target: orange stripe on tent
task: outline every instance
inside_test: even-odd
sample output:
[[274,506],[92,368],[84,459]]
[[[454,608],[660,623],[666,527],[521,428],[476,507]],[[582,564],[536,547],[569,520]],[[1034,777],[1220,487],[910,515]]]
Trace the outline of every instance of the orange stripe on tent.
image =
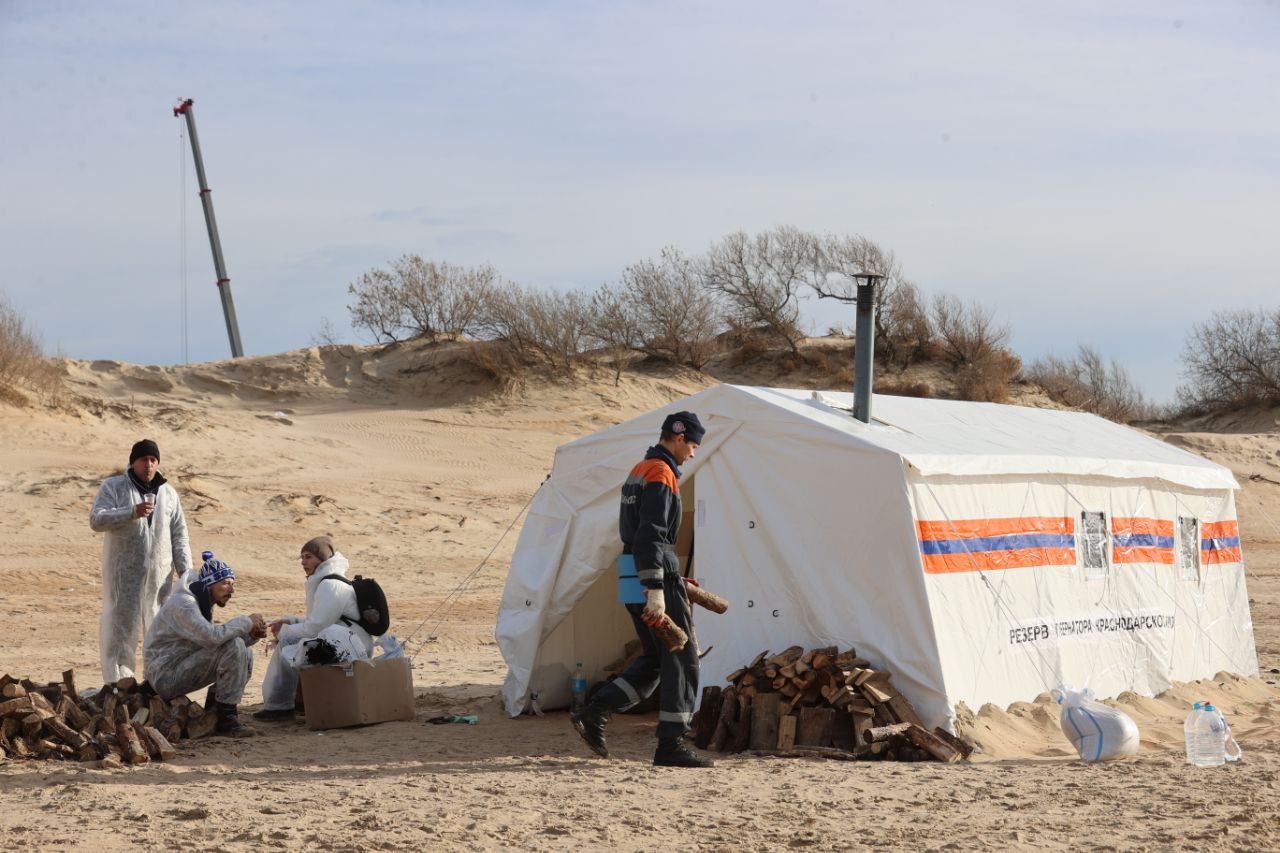
[[1203,563],[1208,564],[1237,563],[1242,562],[1242,554],[1241,549],[1237,547],[1223,549],[1207,550],[1201,550],[1201,558]]
[[979,552],[956,554],[940,554],[922,555],[924,569],[927,574],[957,573],[984,570],[1000,570],[1053,565],[1074,565],[1076,561],[1075,550],[1070,548],[1034,548],[1009,551]]
[[1169,565],[1174,563],[1173,548],[1137,547],[1131,548],[1113,548],[1113,563],[1117,564],[1128,563],[1151,563]]
[[1174,521],[1140,517],[1125,518],[1117,517],[1112,519],[1112,532],[1116,534],[1147,535],[1170,537],[1174,536]]
[[1013,517],[1008,518],[966,519],[950,521],[917,521],[919,538],[925,540],[948,540],[1034,533],[1074,534],[1074,519],[1070,517]]
[[1204,538],[1226,538],[1239,536],[1238,521],[1230,520],[1226,521],[1203,523],[1201,526],[1201,536]]

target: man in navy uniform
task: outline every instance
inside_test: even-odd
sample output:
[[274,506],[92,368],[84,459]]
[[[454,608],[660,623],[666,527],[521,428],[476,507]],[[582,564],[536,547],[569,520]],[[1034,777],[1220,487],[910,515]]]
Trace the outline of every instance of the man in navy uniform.
[[570,717],[575,728],[594,752],[608,758],[604,732],[611,713],[629,709],[659,689],[658,745],[652,763],[657,766],[686,767],[710,767],[713,761],[698,755],[684,738],[690,727],[698,687],[699,665],[696,646],[692,641],[674,653],[656,638],[651,627],[666,615],[687,634],[692,635],[691,608],[674,547],[682,516],[682,507],[678,489],[681,465],[693,457],[706,433],[696,414],[679,411],[663,420],[659,441],[632,470],[622,488],[619,530],[625,553],[634,556],[637,578],[645,590],[645,604],[626,604],[644,651],[621,675],[601,687],[586,707]]

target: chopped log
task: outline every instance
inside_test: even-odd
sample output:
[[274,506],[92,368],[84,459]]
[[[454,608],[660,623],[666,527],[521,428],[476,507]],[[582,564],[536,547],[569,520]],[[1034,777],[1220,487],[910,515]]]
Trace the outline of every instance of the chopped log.
[[820,686],[816,681],[802,690],[800,694],[801,703],[810,706],[817,704],[821,699]]
[[866,756],[872,755],[871,749],[865,746],[854,753],[832,748],[810,747],[797,747],[787,750],[752,751],[748,754],[759,757],[796,758],[806,758],[851,761],[861,760]]
[[146,743],[151,758],[169,762],[176,756],[176,752],[171,744],[160,731],[150,726],[143,726],[140,730],[143,739]]
[[913,745],[939,761],[950,763],[960,761],[962,757],[961,752],[933,734],[915,724],[908,724],[909,728],[905,731],[905,736]]
[[900,723],[890,710],[888,705],[882,704],[874,706],[874,714],[873,719],[877,726],[887,726]]
[[149,756],[147,750],[143,747],[133,726],[129,721],[128,708],[124,705],[117,705],[115,712],[116,739],[127,762],[134,765],[139,765],[149,763]]
[[86,737],[95,738],[100,728],[101,718],[95,715],[90,721],[88,725],[82,728],[82,731]]
[[769,662],[779,667],[793,665],[803,655],[804,651],[803,647],[797,645],[793,645],[776,655],[768,659]]
[[36,708],[29,695],[24,695],[0,703],[0,716],[21,718],[35,712]]
[[36,752],[39,757],[51,757],[60,758],[64,757],[77,756],[79,751],[54,740],[46,738],[36,740]]
[[68,726],[58,718],[55,717],[44,721],[44,728],[50,733],[58,738],[67,745],[78,751],[84,746],[87,740],[82,734]]
[[146,697],[139,693],[134,693],[128,696],[126,704],[130,717],[136,714],[139,710],[148,706],[148,701]]
[[39,692],[33,692],[28,694],[35,711],[55,715],[56,713],[54,704],[44,695]]
[[774,690],[781,691],[783,687],[790,684],[790,679],[783,675],[779,675],[772,680],[772,686]]
[[7,741],[19,736],[21,731],[21,721],[15,718],[5,718],[0,725],[0,738]]
[[79,699],[79,694],[76,687],[73,669],[69,669],[62,672],[62,681],[69,695],[75,699]]
[[179,696],[169,699],[168,702],[173,716],[185,718],[185,714],[180,714],[179,710],[191,704],[191,700],[185,695],[179,695]]
[[123,677],[116,682],[115,686],[121,693],[128,694],[136,688],[137,684],[136,678],[132,677]]
[[862,744],[866,742],[864,735],[873,726],[871,714],[864,715],[850,705],[852,711],[851,715],[852,719],[852,731],[855,744]]
[[738,709],[737,692],[733,686],[722,691],[720,712],[715,723],[715,727],[707,748],[715,752],[723,752],[731,732],[730,725],[736,718]]
[[749,745],[751,749],[775,749],[778,743],[779,717],[782,697],[775,693],[758,695],[751,705],[751,730],[749,736]]
[[747,668],[741,668],[729,674],[726,679],[731,684],[736,684],[738,680],[744,676],[747,672]]
[[104,760],[109,757],[113,757],[118,762],[123,762],[123,753],[114,735],[101,732],[95,738],[95,742]]
[[792,679],[797,675],[795,662],[780,667],[778,671],[778,675],[786,679]]
[[960,752],[963,759],[968,759],[974,750],[973,746],[945,729],[941,727],[937,727],[933,730],[933,734],[949,744]]
[[859,686],[862,693],[865,696],[874,704],[885,704],[891,699],[893,694],[889,693],[884,690],[876,683],[868,680]]
[[92,740],[86,740],[85,744],[81,747],[79,754],[79,759],[84,762],[96,761],[102,758],[102,753],[97,744]]
[[785,697],[789,698],[797,696],[802,691],[792,682],[786,681],[778,691],[780,693]]
[[759,678],[752,672],[748,671],[737,680],[737,685],[740,687],[745,687],[754,686]]
[[664,613],[661,619],[655,624],[650,627],[654,635],[668,650],[673,652],[680,651],[689,641],[689,635],[674,622],[668,614]]
[[797,719],[795,716],[787,715],[779,718],[777,749],[783,751],[792,749],[795,745],[796,741]]
[[796,738],[796,745],[802,747],[810,746],[823,747],[831,747],[834,721],[834,710],[830,708],[816,707],[805,707],[800,709]]
[[217,712],[212,711],[206,711],[197,718],[188,718],[186,725],[187,738],[194,739],[205,737],[213,732],[217,724]]
[[83,729],[90,724],[91,717],[68,695],[64,695],[59,701],[55,709],[55,713],[72,727],[78,730]]
[[886,703],[896,718],[901,722],[907,722],[927,730],[923,723],[909,702],[900,694],[895,692]]
[[798,660],[793,664],[795,675],[802,675],[811,669],[809,662],[803,659]]
[[746,668],[749,670],[754,668],[762,663],[770,655],[770,650],[766,649],[757,655]]
[[738,697],[738,717],[731,725],[732,738],[730,744],[730,750],[735,753],[742,752],[747,746],[750,740],[751,722],[754,712],[753,707],[757,697],[748,694],[740,693]]
[[0,697],[7,700],[22,697],[27,695],[27,690],[20,683],[16,682],[6,683],[0,690]]
[[44,719],[38,712],[32,712],[21,719],[22,730],[24,737],[31,738],[35,738],[43,728]]
[[151,696],[148,704],[151,720],[157,720],[169,716],[169,706],[160,696]]
[[832,657],[823,652],[816,652],[811,660],[810,665],[814,670],[821,670],[826,668],[832,661]]
[[912,725],[908,723],[900,723],[891,725],[875,727],[871,728],[864,732],[863,737],[863,743],[872,743],[886,741],[895,736],[904,734]]
[[159,731],[172,743],[178,743],[182,738],[183,729],[182,723],[171,717],[167,717],[161,719],[154,727]]
[[34,751],[30,743],[20,734],[11,740],[10,745],[11,754],[15,757],[20,758],[29,758],[33,756]]
[[752,685],[749,686],[741,687],[738,692],[740,697],[744,696],[753,697],[759,692],[756,686]]
[[191,701],[186,706],[186,719],[189,720],[197,719],[203,716],[205,712],[204,708],[199,702]]
[[146,725],[150,718],[150,712],[149,707],[140,707],[132,715],[130,719],[131,724],[136,726],[141,725]]
[[817,650],[809,649],[800,657],[799,661],[807,666],[811,665],[812,659]]
[[722,702],[722,689],[718,686],[708,686],[703,688],[699,708],[692,721],[693,739],[696,746],[701,749],[707,749],[718,723]]

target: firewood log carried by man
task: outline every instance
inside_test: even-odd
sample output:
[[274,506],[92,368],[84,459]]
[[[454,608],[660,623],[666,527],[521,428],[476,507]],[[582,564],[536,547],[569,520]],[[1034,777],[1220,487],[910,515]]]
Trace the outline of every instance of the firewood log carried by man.
[[768,649],[728,676],[729,687],[704,687],[700,707],[693,721],[693,738],[700,747],[721,752],[749,751],[752,755],[840,759],[957,762],[969,757],[973,747],[941,727],[929,732],[909,702],[892,686],[890,673],[874,666],[851,649],[841,652],[835,647],[809,649],[794,645],[775,655]]
[[213,731],[217,713],[181,697],[169,702],[140,688],[132,677],[104,686],[89,697],[77,693],[73,670],[63,672],[61,681],[39,684],[27,678],[0,675],[0,761],[13,759],[70,760],[101,768],[117,768],[126,764],[137,766],[153,761],[169,761],[175,757],[174,744],[181,740],[202,737]]

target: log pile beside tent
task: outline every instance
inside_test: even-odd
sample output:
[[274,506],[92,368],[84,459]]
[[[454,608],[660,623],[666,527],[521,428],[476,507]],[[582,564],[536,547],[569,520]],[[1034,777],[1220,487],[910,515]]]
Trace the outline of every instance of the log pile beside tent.
[[894,689],[889,672],[875,669],[852,649],[840,653],[835,646],[808,650],[795,645],[776,655],[761,651],[748,665],[728,675],[729,688],[704,687],[692,730],[696,746],[715,752],[741,752],[788,757],[812,756],[824,758],[954,762],[968,757],[973,749],[941,727],[929,732],[909,702]]
[[1234,501],[1236,481],[1228,469],[1138,431],[1083,413],[957,401],[877,396],[869,424],[852,418],[852,394],[720,385],[559,447],[550,477],[535,496],[515,550],[495,629],[509,672],[501,695],[509,715],[522,714],[535,692],[542,708],[568,707],[570,676],[578,660],[594,682],[635,633],[617,597],[619,487],[670,411],[694,410],[709,432],[679,482],[687,529],[692,535],[682,567],[732,604],[727,614],[696,620],[703,685],[720,684],[764,647],[851,648],[886,668],[927,727],[952,728],[956,704],[1005,706],[1067,683],[1109,697],[1128,690],[1146,696],[1222,671],[1256,675],[1257,663]]

